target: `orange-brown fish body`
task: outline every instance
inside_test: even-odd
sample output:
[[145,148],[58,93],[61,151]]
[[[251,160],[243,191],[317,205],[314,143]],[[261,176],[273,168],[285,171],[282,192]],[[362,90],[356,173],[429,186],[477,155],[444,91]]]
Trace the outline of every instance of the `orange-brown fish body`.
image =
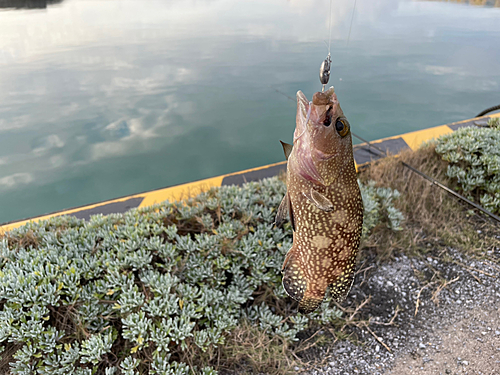
[[299,302],[299,312],[306,313],[314,311],[320,304],[324,298],[327,288],[331,288],[332,297],[337,300],[343,299],[350,290],[354,277],[356,255],[360,240],[363,216],[363,207],[354,164],[350,128],[338,102],[333,87],[323,93],[316,93],[311,103],[307,101],[302,92],[298,92],[297,124],[295,129],[293,147],[284,144],[285,153],[288,159],[287,170],[287,192],[278,210],[276,224],[280,224],[288,211],[293,229],[293,245],[286,255],[283,267],[283,285],[288,295]]

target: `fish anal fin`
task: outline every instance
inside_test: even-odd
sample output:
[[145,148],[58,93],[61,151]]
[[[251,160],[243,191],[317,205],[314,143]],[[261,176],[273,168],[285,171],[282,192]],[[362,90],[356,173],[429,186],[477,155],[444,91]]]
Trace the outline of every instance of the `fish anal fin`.
[[329,285],[330,289],[330,294],[333,300],[340,302],[345,299],[349,292],[352,286],[354,279],[355,273],[354,275],[354,270],[347,275],[342,275],[334,282]]
[[283,272],[282,284],[287,294],[293,299],[300,302],[303,298],[305,292],[307,288],[307,281],[304,276],[300,266],[300,264],[295,255],[292,247],[289,251],[285,259],[282,272]]
[[287,161],[293,149],[293,145],[291,145],[287,143],[283,142],[280,139],[280,142],[283,148],[286,159]]
[[303,195],[313,204],[318,208],[323,211],[328,212],[330,212],[334,210],[334,206],[332,202],[326,197],[322,194],[318,192],[311,187],[309,194],[307,194],[303,192]]

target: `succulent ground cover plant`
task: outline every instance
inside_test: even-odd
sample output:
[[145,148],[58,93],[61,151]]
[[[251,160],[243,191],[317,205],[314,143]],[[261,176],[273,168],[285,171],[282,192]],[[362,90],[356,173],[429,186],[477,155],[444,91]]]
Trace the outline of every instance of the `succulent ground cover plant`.
[[462,128],[454,132],[441,137],[436,143],[436,152],[441,155],[443,159],[449,163],[447,171],[447,175],[458,183],[460,188],[468,198],[476,201],[494,213],[500,213],[500,119],[496,118],[489,121],[489,127],[482,128],[472,127]]
[[[284,256],[292,241],[290,224],[279,230],[271,224],[285,190],[284,182],[276,177],[256,183],[217,188],[182,202],[167,202],[147,208],[106,216],[97,215],[86,221],[70,217],[59,217],[13,230],[0,238],[0,371],[21,374],[217,374],[221,355],[213,348],[232,351],[227,339],[237,331],[240,337],[261,335],[287,343],[297,340],[297,334],[310,327],[333,322],[342,315],[327,298],[318,311],[306,316],[294,313],[296,306],[285,294],[281,285],[281,268]],[[361,186],[365,208],[364,235],[381,223],[394,230],[400,229],[402,214],[393,207],[393,199],[398,197],[398,192],[369,183]]]

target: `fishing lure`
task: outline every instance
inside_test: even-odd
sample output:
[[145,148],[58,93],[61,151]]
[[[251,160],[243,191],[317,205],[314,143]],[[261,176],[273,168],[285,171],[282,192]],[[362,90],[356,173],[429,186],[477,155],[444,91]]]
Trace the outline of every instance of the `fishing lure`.
[[328,84],[330,76],[331,64],[331,56],[329,52],[327,56],[325,59],[322,63],[320,67],[320,70],[319,75],[320,81],[323,86],[322,92],[325,92],[324,91],[326,84]]

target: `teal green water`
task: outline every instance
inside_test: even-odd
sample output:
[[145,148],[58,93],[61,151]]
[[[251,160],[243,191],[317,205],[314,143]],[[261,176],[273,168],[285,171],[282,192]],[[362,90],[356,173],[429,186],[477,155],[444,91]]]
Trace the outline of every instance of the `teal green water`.
[[[284,160],[279,140],[291,141],[295,123],[295,103],[275,90],[292,97],[300,89],[309,97],[319,89],[318,68],[327,53],[329,1],[217,0],[210,1],[66,0],[43,9],[0,10],[0,223]],[[349,44],[347,40],[354,0],[333,1],[331,52],[333,61],[331,80],[354,132],[371,140],[472,117],[485,108],[500,103],[500,9],[434,1],[384,0],[357,0]]]

